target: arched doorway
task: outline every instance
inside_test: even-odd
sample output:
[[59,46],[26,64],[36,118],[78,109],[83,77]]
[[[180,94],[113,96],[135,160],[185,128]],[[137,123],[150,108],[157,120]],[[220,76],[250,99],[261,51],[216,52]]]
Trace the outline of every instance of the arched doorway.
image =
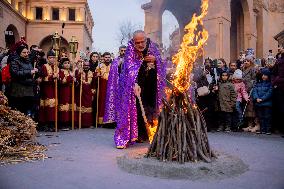
[[[50,35],[48,36],[47,36],[44,38],[42,40],[39,45],[39,46],[43,51],[43,52],[47,53],[51,48],[52,50],[52,37],[54,36]],[[65,38],[61,37],[61,47],[60,51],[67,52],[67,55],[69,51],[68,47],[69,47],[68,41]]]
[[231,61],[236,61],[241,50],[244,50],[244,11],[241,0],[231,0],[231,23],[230,34],[231,38],[230,43],[230,57]]
[[143,5],[142,6],[145,12],[145,30],[148,35],[156,42],[159,44],[163,43],[162,42],[162,19],[163,13],[167,10],[171,12],[174,16],[179,24],[180,32],[181,36],[183,36],[183,30],[186,25],[191,19],[193,14],[200,11],[201,0],[151,0],[150,2]]
[[163,49],[165,53],[165,57],[169,57],[170,58],[175,54],[176,54],[179,48],[181,36],[179,24],[176,18],[170,11],[166,10],[165,10],[162,16],[162,39]]
[[15,43],[15,42],[19,41],[20,37],[17,29],[14,25],[10,24],[5,31],[5,39],[6,47],[11,48]]

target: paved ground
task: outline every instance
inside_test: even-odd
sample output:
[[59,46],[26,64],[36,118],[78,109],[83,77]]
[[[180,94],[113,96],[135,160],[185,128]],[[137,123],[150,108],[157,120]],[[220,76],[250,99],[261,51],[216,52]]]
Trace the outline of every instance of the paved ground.
[[47,153],[51,158],[44,161],[40,161],[32,163],[25,163],[0,167],[0,189],[80,189],[107,189],[111,188],[120,189],[129,189],[166,188],[171,189],[178,188],[227,189],[258,189],[262,188],[269,189],[284,189],[284,139],[277,135],[267,136],[257,136],[252,134],[240,133],[209,133],[209,140],[213,148],[239,157],[249,166],[249,171],[237,177],[222,180],[208,181],[168,180],[129,174],[119,169],[116,162],[116,157],[122,155],[128,151],[137,148],[145,146],[145,144],[140,144],[126,150],[116,150],[113,143],[113,130],[103,129],[87,129],[78,131],[61,132],[56,136],[48,138],[44,133],[38,138],[39,142],[48,146],[49,150]]

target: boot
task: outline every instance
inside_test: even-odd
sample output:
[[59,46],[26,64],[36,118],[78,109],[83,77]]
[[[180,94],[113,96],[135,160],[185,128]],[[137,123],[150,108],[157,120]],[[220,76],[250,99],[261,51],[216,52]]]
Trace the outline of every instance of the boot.
[[253,120],[255,121],[251,123],[255,123],[255,126],[251,129],[249,131],[254,133],[260,130],[260,124],[258,119],[257,118]]
[[218,127],[217,132],[220,132],[224,130],[224,126],[222,125]]
[[256,125],[254,126],[256,127],[251,128],[249,131],[253,133],[254,133],[260,130],[260,125],[258,124]]
[[247,132],[251,132],[250,131],[254,126],[254,124],[252,120],[248,120],[248,127],[244,128],[243,127],[243,131]]
[[248,132],[254,127],[250,125],[251,126],[249,126],[245,128],[243,128],[243,131]]

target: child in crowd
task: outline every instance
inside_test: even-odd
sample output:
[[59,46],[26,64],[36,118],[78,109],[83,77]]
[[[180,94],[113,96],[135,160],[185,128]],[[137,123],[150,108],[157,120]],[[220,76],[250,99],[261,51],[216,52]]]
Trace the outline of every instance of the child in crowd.
[[219,85],[214,88],[215,92],[218,92],[218,96],[220,112],[221,116],[220,117],[220,122],[219,127],[216,131],[221,131],[225,130],[226,132],[230,132],[233,124],[232,117],[233,119],[233,114],[235,107],[237,96],[236,91],[235,93],[234,85],[230,82],[229,81],[229,76],[228,72],[223,72],[222,71],[221,76]]
[[68,58],[61,58],[60,62],[60,66],[61,68],[59,72],[59,96],[58,94],[59,100],[58,108],[59,112],[59,121],[62,128],[68,130],[69,127],[72,119],[71,120],[72,112],[72,83],[74,79],[74,74],[69,70],[71,69],[70,62]]
[[252,95],[253,99],[255,103],[256,114],[260,122],[260,130],[256,133],[261,134],[259,133],[270,135],[271,133],[270,128],[271,130],[271,126],[272,106],[272,85],[270,81],[270,74],[271,76],[269,69],[266,68],[261,70],[262,76],[262,80],[256,84],[253,90]]
[[242,105],[243,100],[247,101],[246,102],[249,100],[249,96],[246,90],[245,85],[242,78],[242,71],[239,69],[237,69],[232,76],[232,81],[234,85],[235,90],[237,94],[236,106],[237,116],[237,123],[240,124],[241,124],[243,120],[242,119],[243,110],[241,105]]

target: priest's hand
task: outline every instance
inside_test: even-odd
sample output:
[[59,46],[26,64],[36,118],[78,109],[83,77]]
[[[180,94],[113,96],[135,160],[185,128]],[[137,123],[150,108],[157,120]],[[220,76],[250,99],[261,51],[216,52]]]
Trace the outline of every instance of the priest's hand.
[[134,88],[134,93],[137,97],[140,96],[141,92],[141,88],[136,82]]
[[151,55],[149,55],[145,57],[144,60],[144,61],[154,63],[156,60],[155,56]]
[[151,62],[147,63],[147,68],[148,70],[153,69],[155,69],[155,64]]

